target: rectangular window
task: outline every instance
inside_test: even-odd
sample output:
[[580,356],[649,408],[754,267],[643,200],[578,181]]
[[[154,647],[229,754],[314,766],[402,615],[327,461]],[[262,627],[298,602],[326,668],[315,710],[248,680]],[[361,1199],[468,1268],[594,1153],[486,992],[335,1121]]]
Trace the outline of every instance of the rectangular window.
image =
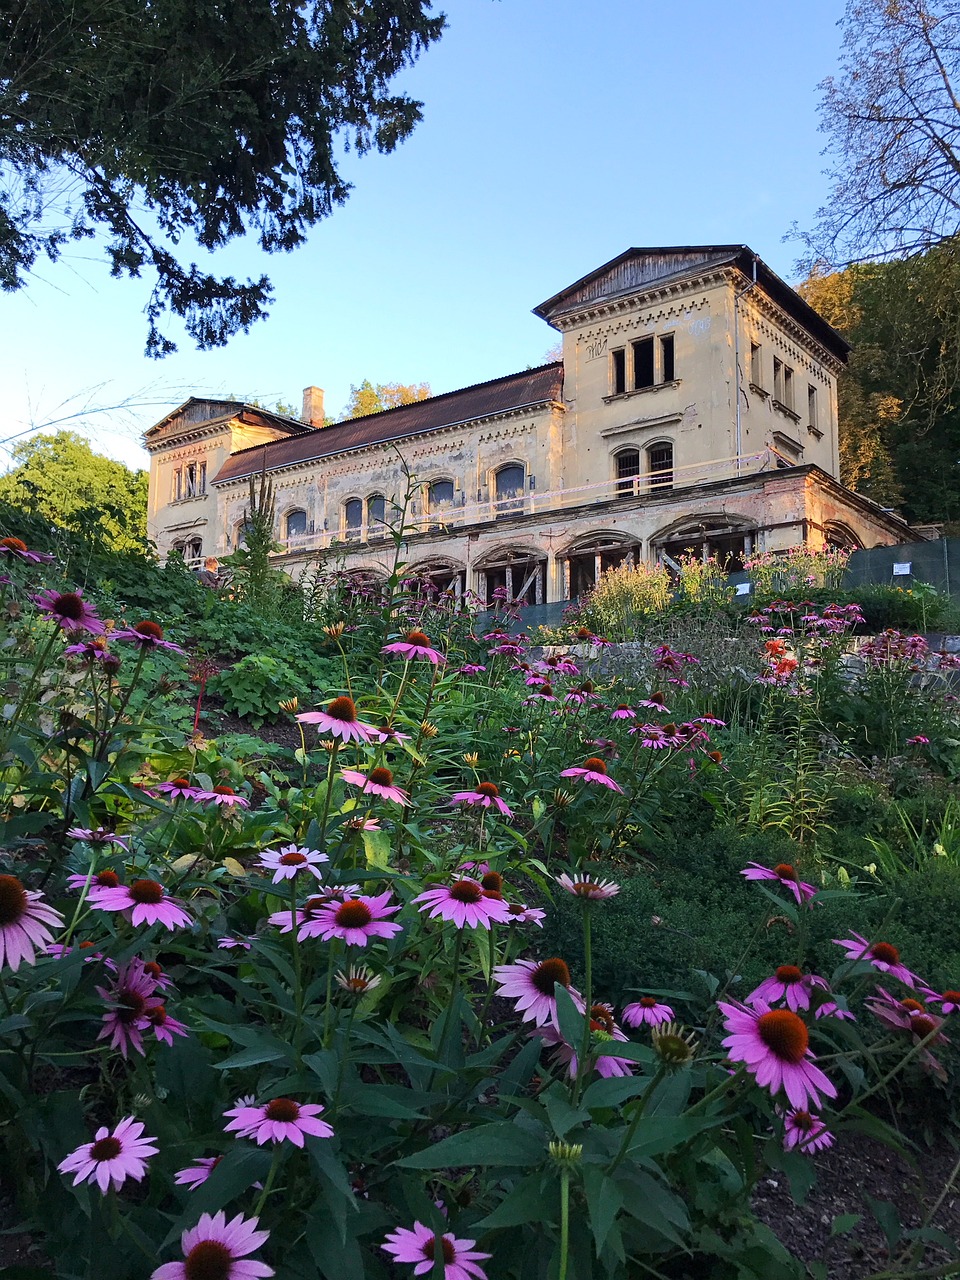
[[186,468],[186,480],[185,495],[187,498],[194,497],[196,493],[196,464],[188,464]]
[[755,343],[751,343],[750,356],[750,378],[754,386],[762,389],[764,385],[763,380],[762,355],[762,349],[761,345]]
[[652,336],[638,340],[632,344],[633,362],[633,384],[635,390],[655,385],[654,356],[654,340]]
[[673,448],[671,444],[653,445],[648,451],[650,478],[649,482],[651,488],[665,488],[672,487],[673,481]]
[[661,382],[671,382],[675,380],[674,337],[671,333],[660,338],[661,364]]
[[612,395],[623,394],[626,390],[626,361],[624,349],[618,349],[611,352]]
[[783,364],[778,358],[774,357],[773,364],[773,391],[774,399],[783,404]]
[[625,449],[616,455],[616,473],[617,479],[616,492],[621,495],[635,493],[637,488],[637,478],[640,473],[640,452],[635,449]]
[[201,495],[206,494],[206,474],[207,466],[206,462],[200,462],[198,470],[198,476],[197,493]]
[[814,386],[808,385],[807,403],[808,413],[808,425],[815,430],[818,428],[817,411],[817,391]]
[[178,468],[173,471],[173,477],[172,496],[174,501],[180,500],[183,495],[183,478],[182,469]]
[[794,407],[793,374],[793,370],[788,366],[783,366],[783,391],[782,402],[785,407],[792,411]]

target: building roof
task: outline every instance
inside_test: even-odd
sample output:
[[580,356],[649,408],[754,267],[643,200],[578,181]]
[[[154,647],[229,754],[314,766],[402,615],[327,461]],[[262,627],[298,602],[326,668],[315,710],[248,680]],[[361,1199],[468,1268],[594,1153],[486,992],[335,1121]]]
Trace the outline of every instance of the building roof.
[[232,454],[214,479],[215,484],[251,476],[265,468],[273,470],[420,434],[560,399],[563,385],[563,365],[556,362],[370,415],[352,419],[301,435],[250,447]]
[[534,309],[535,314],[552,324],[564,316],[632,294],[637,294],[688,278],[693,278],[719,266],[735,266],[743,275],[745,285],[755,277],[758,285],[774,301],[803,326],[837,359],[845,363],[851,345],[787,284],[769,268],[748,245],[715,245],[630,248],[551,297]]
[[302,434],[315,430],[310,424],[261,406],[235,400],[192,396],[168,413],[144,433],[144,440],[148,448],[169,426],[176,430],[184,427],[197,426],[222,419],[241,418],[292,434]]

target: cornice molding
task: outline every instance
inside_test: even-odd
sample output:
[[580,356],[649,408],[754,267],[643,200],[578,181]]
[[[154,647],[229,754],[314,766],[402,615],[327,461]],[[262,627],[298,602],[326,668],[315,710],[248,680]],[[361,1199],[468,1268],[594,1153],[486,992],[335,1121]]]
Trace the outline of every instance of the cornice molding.
[[217,419],[213,422],[205,422],[150,442],[144,441],[144,447],[152,455],[179,449],[188,442],[212,437],[230,432],[230,424],[237,421],[235,417]]
[[[615,318],[631,311],[635,311],[639,305],[647,306],[686,297],[729,281],[730,271],[724,268],[713,268],[705,272],[670,283],[639,288],[613,298],[599,299],[582,304],[552,319],[551,324],[562,332],[578,327],[586,323]],[[703,306],[708,302],[704,298],[698,305]]]

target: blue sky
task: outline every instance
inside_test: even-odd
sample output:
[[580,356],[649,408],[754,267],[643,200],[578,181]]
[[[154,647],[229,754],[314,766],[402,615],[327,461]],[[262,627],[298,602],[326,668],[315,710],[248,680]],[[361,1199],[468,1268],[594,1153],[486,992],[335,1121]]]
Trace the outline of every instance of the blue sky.
[[[449,31],[400,81],[407,92],[424,101],[424,119],[410,140],[389,156],[348,157],[343,170],[356,187],[345,205],[313,230],[305,247],[291,255],[261,256],[252,244],[232,246],[214,260],[223,272],[272,276],[276,296],[269,318],[218,351],[198,353],[184,337],[177,354],[160,362],[144,359],[146,283],[112,280],[87,245],[70,248],[59,265],[44,264],[24,292],[0,295],[5,345],[6,436],[72,412],[97,448],[132,465],[146,465],[138,434],[188,394],[226,394],[299,404],[302,387],[312,383],[325,388],[327,412],[339,412],[360,380],[428,382],[436,394],[540,363],[557,338],[530,308],[630,246],[747,242],[778,272],[791,280],[798,246],[782,241],[794,221],[808,227],[827,193],[817,116],[818,82],[837,68],[842,0],[808,0],[802,5],[748,0],[730,6],[707,0],[449,0]],[[82,414],[87,407],[132,401],[150,403],[113,414]]]

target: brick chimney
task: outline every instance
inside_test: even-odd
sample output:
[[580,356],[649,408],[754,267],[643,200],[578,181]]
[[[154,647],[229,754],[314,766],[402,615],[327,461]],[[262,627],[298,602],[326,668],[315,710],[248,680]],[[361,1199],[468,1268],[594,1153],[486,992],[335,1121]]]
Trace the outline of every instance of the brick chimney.
[[324,414],[324,391],[316,386],[308,386],[303,391],[301,420],[316,428],[321,428],[325,425]]

